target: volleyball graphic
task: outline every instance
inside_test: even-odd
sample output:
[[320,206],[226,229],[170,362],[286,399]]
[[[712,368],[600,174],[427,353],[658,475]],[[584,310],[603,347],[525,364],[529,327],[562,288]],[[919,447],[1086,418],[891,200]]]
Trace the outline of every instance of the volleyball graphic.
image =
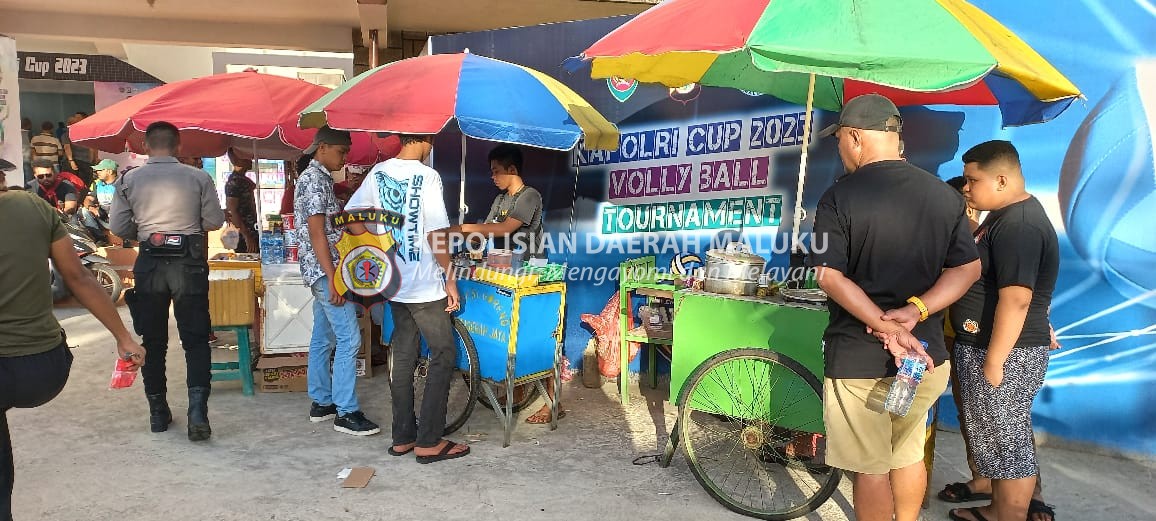
[[[1154,154],[1153,130],[1156,126],[1156,59],[1137,62],[1133,70],[1118,80],[1087,117],[1074,136],[1063,163],[1058,195],[1068,236],[1079,254],[1103,275],[1116,291],[1126,298],[1133,298],[1156,289],[1156,236],[1151,223],[1156,213],[1156,164]],[[1156,307],[1156,298],[1143,301],[1145,305]]]

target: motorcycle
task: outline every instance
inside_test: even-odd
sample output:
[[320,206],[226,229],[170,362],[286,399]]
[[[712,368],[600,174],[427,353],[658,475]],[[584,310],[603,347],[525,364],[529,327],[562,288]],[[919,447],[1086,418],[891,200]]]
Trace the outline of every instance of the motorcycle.
[[[67,221],[63,223],[73,243],[74,251],[84,267],[92,272],[98,282],[114,302],[119,300],[124,290],[123,282],[120,276],[112,266],[110,260],[103,256],[96,253],[98,247],[83,228]],[[60,300],[71,294],[51,259],[48,260],[51,276],[52,296],[54,300]]]

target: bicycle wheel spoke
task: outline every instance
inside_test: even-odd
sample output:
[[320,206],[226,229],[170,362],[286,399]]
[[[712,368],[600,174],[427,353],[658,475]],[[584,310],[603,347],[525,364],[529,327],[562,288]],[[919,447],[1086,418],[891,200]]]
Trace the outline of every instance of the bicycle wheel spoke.
[[822,419],[808,408],[821,405],[821,392],[816,380],[798,363],[769,351],[747,349],[721,353],[696,369],[687,382],[688,398],[681,409],[683,442],[694,475],[715,498],[733,510],[757,517],[785,519],[809,513],[830,496],[839,481],[838,471],[813,467],[806,459],[805,437],[822,430]]

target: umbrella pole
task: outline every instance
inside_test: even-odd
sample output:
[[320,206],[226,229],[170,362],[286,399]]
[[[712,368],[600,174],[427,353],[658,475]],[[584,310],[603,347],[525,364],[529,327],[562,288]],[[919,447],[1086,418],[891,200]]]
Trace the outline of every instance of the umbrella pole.
[[806,104],[806,109],[804,123],[803,138],[797,187],[792,234],[792,252],[800,250],[800,242],[801,228],[804,214],[803,197],[806,168],[808,160],[808,151],[810,140],[815,83],[815,73],[810,73]]
[[259,220],[263,216],[265,212],[261,211],[260,202],[263,198],[261,197],[262,187],[260,172],[259,167],[259,162],[257,148],[257,139],[251,139],[253,159],[253,170],[256,180],[256,195],[258,203],[257,204],[259,216]]
[[469,209],[466,203],[466,198],[465,194],[466,188],[466,161],[467,143],[464,131],[461,136],[461,148],[460,179],[459,202],[459,225],[464,224]]

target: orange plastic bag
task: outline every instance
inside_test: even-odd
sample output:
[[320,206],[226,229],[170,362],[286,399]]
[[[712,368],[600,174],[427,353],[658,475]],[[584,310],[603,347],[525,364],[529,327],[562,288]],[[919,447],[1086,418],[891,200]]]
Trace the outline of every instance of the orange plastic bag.
[[[606,378],[617,378],[621,371],[620,362],[620,343],[619,314],[620,300],[618,292],[614,292],[601,313],[597,315],[591,314],[582,314],[580,319],[594,329],[597,346],[597,353],[600,373]],[[640,349],[640,344],[631,341],[629,348],[629,359],[634,360]]]

